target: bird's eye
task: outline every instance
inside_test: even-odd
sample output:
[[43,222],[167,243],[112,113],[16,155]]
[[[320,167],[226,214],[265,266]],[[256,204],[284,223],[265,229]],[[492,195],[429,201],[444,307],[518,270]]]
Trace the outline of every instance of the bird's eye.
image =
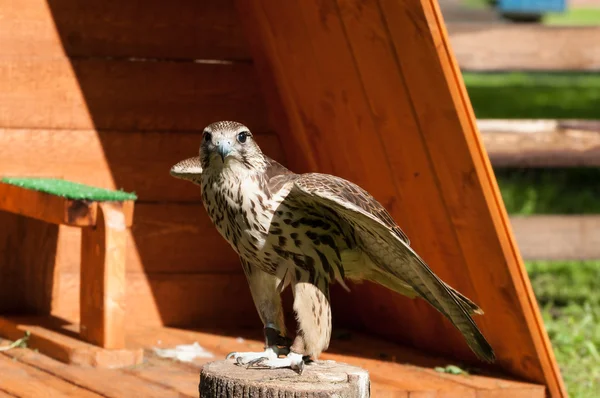
[[212,139],[212,134],[208,132],[204,132],[204,139],[206,142],[210,142]]
[[248,136],[250,135],[249,132],[245,131],[238,133],[237,138],[238,142],[242,143],[242,144],[246,142]]

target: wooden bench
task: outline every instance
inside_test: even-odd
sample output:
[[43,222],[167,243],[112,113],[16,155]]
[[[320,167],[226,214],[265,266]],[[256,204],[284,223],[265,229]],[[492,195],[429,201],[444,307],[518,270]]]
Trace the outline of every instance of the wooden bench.
[[65,362],[101,367],[117,367],[140,363],[143,358],[141,350],[127,350],[125,344],[125,299],[126,279],[125,256],[127,231],[132,224],[135,195],[120,191],[112,191],[62,180],[31,178],[5,178],[0,180],[0,210],[43,221],[47,223],[81,228],[80,321],[77,338],[61,332],[60,328],[52,325],[57,323],[47,316],[35,317],[0,317],[0,334],[9,339],[17,339],[28,329],[31,334],[29,346]]

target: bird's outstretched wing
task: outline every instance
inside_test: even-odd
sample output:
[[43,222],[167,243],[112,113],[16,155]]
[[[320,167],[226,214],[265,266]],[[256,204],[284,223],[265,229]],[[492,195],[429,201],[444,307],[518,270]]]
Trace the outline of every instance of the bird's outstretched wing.
[[294,180],[294,186],[288,196],[294,200],[312,205],[326,206],[333,211],[344,221],[349,224],[359,233],[374,238],[362,244],[361,248],[383,272],[390,274],[404,281],[421,297],[427,301],[450,320],[463,335],[471,349],[483,360],[492,362],[495,358],[493,350],[471,317],[470,313],[482,313],[477,306],[438,278],[422,259],[410,247],[405,235],[398,233],[399,229],[387,211],[369,194],[357,185],[338,177],[316,173],[298,175]]

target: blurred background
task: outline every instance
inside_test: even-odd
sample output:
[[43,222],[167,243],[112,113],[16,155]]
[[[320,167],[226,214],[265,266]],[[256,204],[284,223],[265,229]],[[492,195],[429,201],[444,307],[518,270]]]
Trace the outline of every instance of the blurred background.
[[450,37],[501,191],[522,254],[569,392],[572,397],[600,396],[600,47],[600,0],[438,0]]

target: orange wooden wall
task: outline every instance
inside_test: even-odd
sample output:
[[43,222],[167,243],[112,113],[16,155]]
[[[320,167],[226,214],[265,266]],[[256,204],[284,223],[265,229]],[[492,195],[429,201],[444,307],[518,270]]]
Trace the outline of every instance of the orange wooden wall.
[[[139,324],[200,325],[259,325],[237,257],[209,222],[200,203],[200,189],[170,177],[169,168],[179,160],[197,153],[203,127],[214,120],[235,119],[251,125],[268,154],[284,162],[279,138],[270,131],[262,97],[234,6],[230,0],[182,0],[171,3],[158,0],[121,1],[117,0],[0,0],[0,175],[17,175],[58,177],[109,188],[123,188],[139,194],[128,254],[128,320]],[[0,290],[5,296],[20,297],[19,304],[32,310],[47,311],[51,299],[54,314],[76,320],[78,315],[79,231],[62,227],[57,231],[45,229],[32,222],[4,214],[0,215]],[[198,62],[194,60],[219,60],[223,62]],[[4,299],[0,306],[11,307]]]

